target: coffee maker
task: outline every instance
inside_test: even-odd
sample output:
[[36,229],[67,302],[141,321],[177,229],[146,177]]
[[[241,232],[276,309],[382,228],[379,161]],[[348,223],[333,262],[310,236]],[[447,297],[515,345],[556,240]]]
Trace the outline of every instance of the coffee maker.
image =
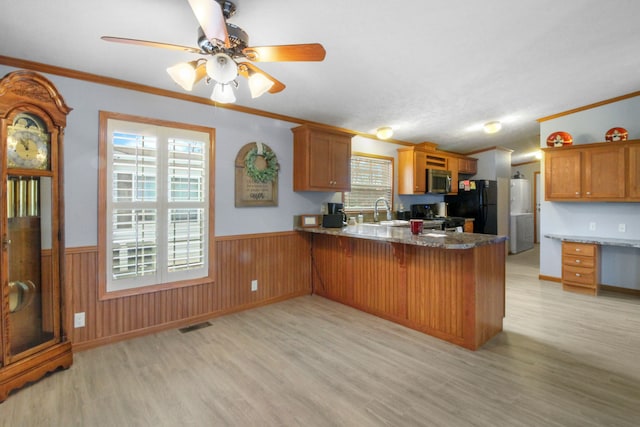
[[322,225],[326,228],[339,228],[346,225],[347,218],[344,209],[344,205],[341,203],[327,203],[327,214],[323,215],[323,221]]

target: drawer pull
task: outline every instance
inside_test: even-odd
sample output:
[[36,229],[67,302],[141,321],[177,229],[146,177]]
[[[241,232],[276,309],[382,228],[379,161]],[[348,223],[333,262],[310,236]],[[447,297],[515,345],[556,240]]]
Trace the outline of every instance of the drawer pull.
[[582,262],[579,260],[574,261],[577,263],[578,263]]
[[577,251],[575,252],[579,252],[582,250],[579,248],[574,249]]
[[576,277],[581,277],[581,274],[579,273],[575,273]]

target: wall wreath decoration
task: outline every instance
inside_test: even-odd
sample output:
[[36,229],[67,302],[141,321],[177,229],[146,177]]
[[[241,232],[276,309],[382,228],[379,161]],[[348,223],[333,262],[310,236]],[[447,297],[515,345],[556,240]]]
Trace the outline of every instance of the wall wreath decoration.
[[[263,149],[261,154],[258,145],[247,152],[245,159],[245,168],[247,175],[257,182],[266,183],[273,181],[278,176],[279,166],[275,153],[269,149],[265,150]],[[262,156],[267,166],[261,168],[256,165],[257,156]]]

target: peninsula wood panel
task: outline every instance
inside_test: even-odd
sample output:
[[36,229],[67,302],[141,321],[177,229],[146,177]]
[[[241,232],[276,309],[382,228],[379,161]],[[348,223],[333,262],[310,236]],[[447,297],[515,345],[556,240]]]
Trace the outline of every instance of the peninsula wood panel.
[[[65,258],[66,281],[73,289],[73,312],[86,312],[85,327],[73,329],[72,341],[77,350],[158,331],[164,329],[196,323],[219,315],[310,293],[309,237],[295,232],[268,234],[224,237],[216,239],[216,282],[106,300],[99,300],[97,279],[98,251],[96,247],[71,248],[66,251]],[[258,280],[258,291],[250,292],[252,279]]]
[[348,260],[351,256],[352,252],[351,245],[353,239],[339,238],[316,234],[310,235],[313,240],[312,260],[313,266],[313,288],[315,293],[340,302],[347,303],[351,301],[352,294],[351,281],[352,274],[347,271]]
[[[387,243],[357,239],[353,239],[353,287],[351,304],[366,311],[380,316],[406,319],[406,271],[403,261],[404,245],[394,246]],[[396,250],[401,252],[396,254]]]
[[[472,277],[467,277],[466,281],[473,283],[473,292],[475,304],[467,298],[465,300],[466,310],[473,310],[474,316],[468,319],[473,325],[467,325],[469,331],[475,331],[474,335],[465,331],[465,346],[469,348],[477,348],[492,337],[502,331],[506,303],[505,296],[506,266],[506,245],[502,244],[475,247],[473,251],[473,269]],[[471,273],[467,268],[466,272],[469,276]]]
[[502,322],[505,311],[505,265],[506,249],[503,243],[480,246],[463,250],[443,249],[320,234],[312,234],[314,292],[320,295],[473,350],[479,347],[502,330]]
[[423,330],[435,336],[443,338],[462,345],[464,334],[464,316],[463,295],[465,288],[465,280],[469,280],[466,274],[450,274],[450,271],[463,272],[472,266],[472,250],[446,250],[431,248],[412,249],[412,261],[409,266],[408,277],[408,320],[418,329]]

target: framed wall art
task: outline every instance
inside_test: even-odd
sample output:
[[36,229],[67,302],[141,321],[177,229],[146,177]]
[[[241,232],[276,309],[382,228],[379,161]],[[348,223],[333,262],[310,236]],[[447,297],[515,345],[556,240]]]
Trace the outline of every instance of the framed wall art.
[[278,206],[278,182],[279,166],[276,154],[269,146],[260,142],[252,142],[242,147],[237,154],[235,162],[235,207],[270,206]]

